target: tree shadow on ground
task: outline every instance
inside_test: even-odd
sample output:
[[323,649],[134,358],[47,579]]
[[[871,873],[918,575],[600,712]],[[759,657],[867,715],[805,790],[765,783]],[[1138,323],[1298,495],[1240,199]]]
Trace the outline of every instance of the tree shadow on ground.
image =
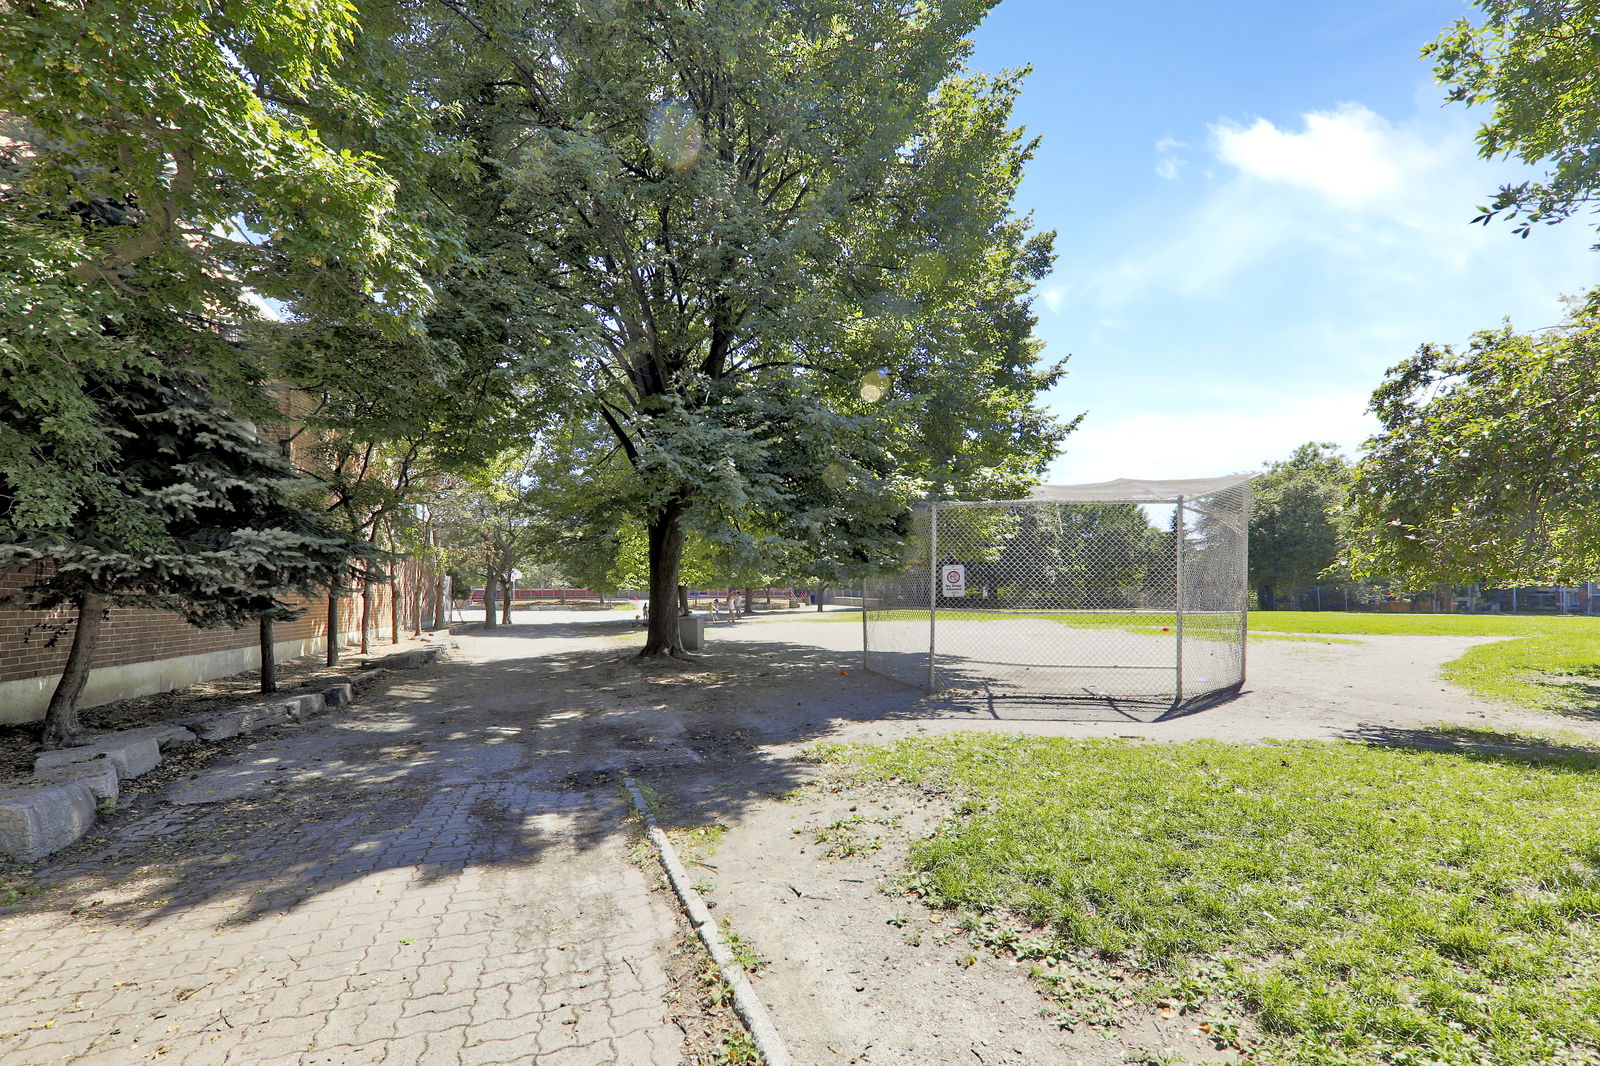
[[1565,669],[1562,673],[1537,675],[1526,680],[1542,693],[1538,703],[1551,712],[1566,718],[1595,722],[1600,720],[1600,665]]
[[[615,645],[477,662],[458,661],[394,676],[355,705],[301,725],[280,727],[172,757],[156,774],[128,785],[125,808],[104,818],[88,839],[31,868],[11,866],[9,880],[31,891],[0,916],[49,912],[84,920],[154,925],[177,914],[215,911],[217,924],[246,922],[305,906],[317,897],[386,870],[406,870],[423,883],[451,876],[470,866],[517,866],[540,862],[554,847],[575,859],[621,829],[628,810],[613,775],[628,766],[651,766],[680,757],[727,770],[770,741],[822,738],[843,718],[911,713],[916,693],[841,671],[836,654],[811,646],[769,643],[736,651],[728,644],[695,661],[643,660]],[[776,789],[794,786],[805,769],[772,764]],[[894,707],[858,698],[862,688],[892,690]],[[735,787],[728,801],[760,798],[765,790]],[[477,644],[488,655],[505,654],[499,640]],[[579,625],[574,636],[594,636],[594,626]]]
[[1369,724],[1362,724],[1348,734],[1348,739],[1373,746],[1407,748],[1422,751],[1462,755],[1475,760],[1504,763],[1590,774],[1600,773],[1600,747],[1484,728],[1445,727],[1413,728]]
[[[628,809],[616,778],[631,767],[649,777],[693,774],[703,791],[687,817],[723,820],[810,780],[812,768],[794,753],[850,724],[988,716],[949,696],[928,697],[916,688],[859,669],[859,652],[765,638],[760,628],[723,630],[705,653],[690,660],[644,659],[608,640],[561,648],[554,638],[609,638],[611,623],[473,629],[470,661],[464,658],[389,678],[352,708],[172,758],[151,778],[130,784],[128,807],[109,816],[88,840],[10,879],[41,890],[10,909],[146,927],[179,915],[221,926],[293,911],[345,886],[393,870],[423,884],[451,877],[470,867],[516,867],[539,863],[556,851],[561,862],[574,861],[624,830]],[[511,638],[538,641],[523,654]],[[1103,707],[1084,712],[1118,721]]]

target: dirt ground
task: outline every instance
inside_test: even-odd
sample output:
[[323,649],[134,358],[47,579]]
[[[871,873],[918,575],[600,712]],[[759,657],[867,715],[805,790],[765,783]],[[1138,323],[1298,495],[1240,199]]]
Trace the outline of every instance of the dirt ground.
[[[1204,737],[1246,743],[1274,739],[1339,739],[1390,744],[1449,744],[1430,729],[1440,724],[1529,732],[1567,730],[1600,737],[1600,724],[1504,708],[1472,697],[1437,678],[1438,668],[1479,640],[1436,637],[1373,637],[1354,643],[1271,641],[1250,646],[1249,682],[1237,699],[1166,722],[1107,704],[1013,704],[976,692],[933,695],[860,670],[858,625],[791,616],[712,627],[706,654],[696,669],[683,675],[682,694],[649,719],[657,743],[689,746],[704,762],[641,770],[678,826],[717,825],[722,830],[685,835],[699,877],[721,920],[763,960],[755,983],[800,1064],[1060,1064],[1102,1066],[1149,1062],[1232,1062],[1236,1054],[1213,1045],[1195,1017],[1178,1015],[1160,1004],[1124,1004],[1114,1026],[1071,1026],[1015,960],[986,950],[949,915],[930,910],[898,887],[908,846],[948,814],[939,798],[837,786],[802,756],[819,739],[885,742],[905,736],[975,730],[1080,737],[1125,737],[1167,742]],[[632,698],[638,667],[625,661],[596,666],[624,701]]]
[[[1273,641],[1250,646],[1249,683],[1237,699],[1163,722],[1108,704],[1017,705],[970,692],[933,695],[860,669],[860,625],[793,611],[709,626],[707,650],[692,663],[640,662],[632,654],[644,634],[628,617],[540,610],[494,630],[458,626],[452,663],[392,688],[380,704],[426,699],[443,729],[459,715],[462,725],[440,745],[393,735],[389,760],[372,766],[364,749],[345,755],[309,735],[219,766],[200,779],[175,778],[151,804],[221,803],[295,785],[303,774],[322,782],[426,779],[429,789],[508,773],[531,786],[614,800],[624,770],[659,797],[662,822],[684,836],[694,872],[718,917],[761,962],[753,981],[799,1063],[809,1066],[1032,1064],[1103,1066],[1157,1061],[1228,1062],[1195,1022],[1158,1004],[1123,1006],[1113,1026],[1072,1028],[1021,966],[987,950],[949,915],[931,911],[899,888],[907,846],[948,814],[938,797],[839,786],[804,754],[818,740],[881,742],[907,736],[969,730],[1165,741],[1207,737],[1236,742],[1309,738],[1436,746],[1448,742],[1429,730],[1440,723],[1533,732],[1567,729],[1600,738],[1600,723],[1505,709],[1467,695],[1437,679],[1438,668],[1476,640],[1438,637],[1376,637],[1349,644]],[[681,985],[678,1018],[695,1011],[697,967],[672,967]],[[501,723],[485,732],[467,724],[480,718]]]

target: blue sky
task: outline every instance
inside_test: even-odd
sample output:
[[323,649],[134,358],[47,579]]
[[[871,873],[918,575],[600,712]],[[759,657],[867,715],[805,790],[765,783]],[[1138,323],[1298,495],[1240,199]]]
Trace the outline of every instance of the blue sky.
[[1373,426],[1363,408],[1385,371],[1425,341],[1459,343],[1508,316],[1517,328],[1547,327],[1560,319],[1559,297],[1600,284],[1597,234],[1578,220],[1518,240],[1507,225],[1473,226],[1469,219],[1516,167],[1477,159],[1473,136],[1482,116],[1445,101],[1418,49],[1470,7],[1446,0],[1334,0],[1326,3],[1240,2],[1216,5],[1149,0],[1111,5],[1002,0],[977,34],[973,67],[991,71],[1032,63],[1016,118],[1043,141],[1018,198],[1040,227],[1057,229],[1059,260],[1035,303],[1047,357],[1071,356],[1068,375],[1049,400],[1060,413],[1088,415],[1048,474],[1057,483],[1136,477],[1205,476],[1259,468],[1307,440],[1333,440],[1353,454]]

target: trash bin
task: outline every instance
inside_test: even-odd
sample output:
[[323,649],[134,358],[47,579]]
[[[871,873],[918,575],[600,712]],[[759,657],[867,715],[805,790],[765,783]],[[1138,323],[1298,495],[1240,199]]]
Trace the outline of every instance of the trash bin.
[[679,617],[680,638],[685,651],[701,651],[704,646],[705,617],[696,615],[685,615]]

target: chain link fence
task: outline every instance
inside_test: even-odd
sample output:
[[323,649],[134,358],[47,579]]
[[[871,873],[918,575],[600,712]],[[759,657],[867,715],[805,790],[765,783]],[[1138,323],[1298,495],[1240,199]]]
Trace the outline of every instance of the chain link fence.
[[992,697],[1108,699],[1179,703],[1237,688],[1243,682],[1246,615],[1246,535],[1250,495],[1248,478],[1160,483],[1126,482],[1041,488],[1029,501],[923,504],[916,509],[902,566],[872,577],[863,592],[865,667],[928,689],[980,689]]

